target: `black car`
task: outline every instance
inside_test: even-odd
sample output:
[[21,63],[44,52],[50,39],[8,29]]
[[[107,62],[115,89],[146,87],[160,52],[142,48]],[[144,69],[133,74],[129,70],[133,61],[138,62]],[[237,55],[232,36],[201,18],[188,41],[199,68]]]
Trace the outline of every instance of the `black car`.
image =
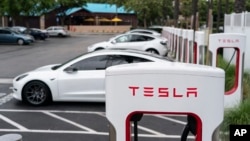
[[23,31],[23,33],[28,34],[32,36],[37,40],[44,40],[49,37],[49,34],[45,31],[39,29],[33,28],[28,28],[30,29],[25,29],[27,30]]

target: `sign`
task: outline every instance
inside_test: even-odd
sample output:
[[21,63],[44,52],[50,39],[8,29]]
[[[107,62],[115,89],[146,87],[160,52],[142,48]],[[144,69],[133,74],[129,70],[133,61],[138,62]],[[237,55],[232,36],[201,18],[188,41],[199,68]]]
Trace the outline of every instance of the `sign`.
[[250,125],[230,125],[230,141],[249,141],[250,137]]

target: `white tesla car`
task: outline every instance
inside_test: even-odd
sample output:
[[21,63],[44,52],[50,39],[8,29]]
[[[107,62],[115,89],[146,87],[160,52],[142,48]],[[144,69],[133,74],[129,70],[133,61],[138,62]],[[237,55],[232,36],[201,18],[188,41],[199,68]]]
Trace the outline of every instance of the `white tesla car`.
[[132,50],[112,50],[108,49],[88,53],[84,54],[62,64],[57,64],[44,66],[18,76],[13,79],[13,95],[15,99],[21,100],[32,105],[42,105],[47,103],[51,101],[75,101],[98,102],[105,102],[105,69],[110,66],[129,63],[150,62],[168,62],[172,61],[171,59],[142,51]]
[[145,51],[149,52],[163,56],[167,55],[167,54],[169,50],[167,47],[167,40],[166,38],[152,35],[139,33],[130,33],[126,34],[121,34],[109,39],[109,41],[100,42],[92,45],[88,47],[88,52],[94,51],[102,49],[111,48],[120,48],[133,49]]

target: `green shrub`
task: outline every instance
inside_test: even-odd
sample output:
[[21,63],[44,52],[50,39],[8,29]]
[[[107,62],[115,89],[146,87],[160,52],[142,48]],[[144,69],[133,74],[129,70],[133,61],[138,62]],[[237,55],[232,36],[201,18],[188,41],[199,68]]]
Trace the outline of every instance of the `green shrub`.
[[[225,110],[224,116],[224,120],[221,126],[221,131],[223,131],[223,133],[228,133],[229,131],[229,125],[234,124],[242,125],[245,124],[250,124],[250,73],[248,72],[244,72],[243,77],[242,83],[243,93],[243,101],[236,107],[228,109]],[[221,57],[223,56],[218,56],[218,67],[219,67],[225,70],[225,90],[227,91],[231,89],[233,87],[235,78],[235,65],[227,65],[230,64]],[[228,134],[222,136],[222,139],[227,140],[228,140]]]
[[238,107],[235,107],[230,109],[226,109],[224,114],[225,114],[223,123],[221,127],[222,131],[226,132],[229,131],[229,125],[232,124],[240,124],[238,125],[246,124],[250,124],[250,98],[248,98],[243,101],[242,102]]
[[223,57],[219,55],[218,57],[218,61],[217,66],[225,70],[225,90],[227,91],[233,88],[235,80],[235,65],[230,65],[229,62],[228,62],[224,59],[223,58]]

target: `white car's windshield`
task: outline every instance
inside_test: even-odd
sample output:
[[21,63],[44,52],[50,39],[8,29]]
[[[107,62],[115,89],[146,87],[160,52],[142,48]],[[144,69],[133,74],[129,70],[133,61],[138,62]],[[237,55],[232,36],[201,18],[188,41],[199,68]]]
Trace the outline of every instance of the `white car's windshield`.
[[53,65],[52,70],[56,70],[64,65],[77,58],[90,53],[91,52],[87,52],[87,53],[82,54],[75,57],[59,65],[54,66]]

